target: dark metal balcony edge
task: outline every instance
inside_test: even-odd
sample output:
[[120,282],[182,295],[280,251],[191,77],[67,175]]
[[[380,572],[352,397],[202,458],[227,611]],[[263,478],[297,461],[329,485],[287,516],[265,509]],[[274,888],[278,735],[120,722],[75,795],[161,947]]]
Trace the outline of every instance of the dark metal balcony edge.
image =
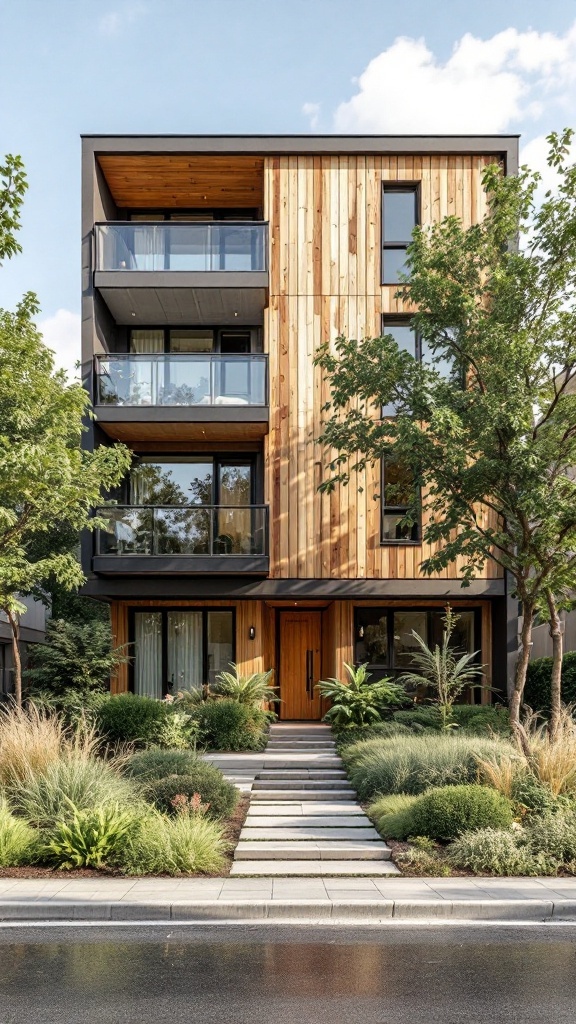
[[[465,589],[458,580],[316,579],[274,579],[258,580],[231,576],[228,564],[228,576],[215,574],[213,569],[202,578],[186,577],[182,574],[167,578],[158,573],[148,559],[147,570],[136,579],[117,571],[115,578],[89,579],[83,588],[83,593],[104,599],[139,598],[204,598],[308,600],[312,599],[385,600],[399,599],[413,602],[430,599],[458,599],[464,602],[481,598],[502,598],[505,594],[504,580],[478,579]],[[243,575],[247,577],[250,573],[247,569]]]
[[269,406],[131,406],[95,405],[96,420],[102,423],[124,422],[145,424],[153,422],[165,423],[176,422],[244,423],[257,422],[269,423]]
[[134,271],[128,270],[106,271],[94,271],[94,286],[99,289],[160,288],[213,289],[225,290],[230,289],[256,289],[267,290],[269,282],[268,271],[197,271],[193,272],[181,271]]
[[98,574],[147,576],[151,574],[188,575],[238,574],[267,575],[269,568],[269,556],[247,555],[218,555],[210,556],[194,555],[190,556],[182,555],[171,556],[155,555],[143,555],[115,556],[100,555],[93,558],[93,571]]

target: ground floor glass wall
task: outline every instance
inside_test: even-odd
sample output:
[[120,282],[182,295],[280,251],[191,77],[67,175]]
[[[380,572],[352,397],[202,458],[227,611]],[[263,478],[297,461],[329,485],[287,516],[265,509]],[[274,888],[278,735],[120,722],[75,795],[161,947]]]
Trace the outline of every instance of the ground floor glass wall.
[[179,690],[193,690],[213,681],[218,672],[226,670],[234,659],[234,612],[230,610],[192,609],[160,609],[133,612],[133,689],[136,694],[159,698],[168,693],[175,693]]

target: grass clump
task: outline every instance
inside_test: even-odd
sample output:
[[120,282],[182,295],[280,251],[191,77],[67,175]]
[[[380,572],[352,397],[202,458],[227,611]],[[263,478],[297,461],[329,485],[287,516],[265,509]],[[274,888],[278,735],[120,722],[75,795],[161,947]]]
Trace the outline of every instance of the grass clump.
[[138,792],[134,784],[122,776],[112,763],[94,758],[86,759],[76,756],[68,756],[47,765],[42,772],[30,773],[17,785],[8,790],[14,808],[33,825],[40,828],[54,827],[58,820],[69,820],[71,804],[75,809],[82,811],[101,806],[120,806],[128,808],[138,801]]
[[373,739],[384,738],[388,738],[399,735],[407,735],[411,732],[406,726],[394,721],[384,721],[386,722],[374,723],[368,726],[352,727],[340,730],[336,734],[336,742],[339,749],[352,746],[357,743]]
[[202,803],[207,806],[207,812],[210,817],[226,817],[232,813],[238,801],[238,793],[235,787],[227,781],[221,771],[208,763],[198,760],[195,764],[190,766],[187,774],[173,774],[149,783],[146,792],[148,797],[160,811],[170,814],[174,813],[174,798],[181,795],[192,799],[197,793]]
[[181,813],[170,819],[151,809],[147,816],[140,817],[135,826],[126,836],[113,858],[113,865],[129,875],[156,874],[177,875],[195,873],[215,873],[221,871],[225,863],[225,857],[228,847],[222,828],[214,821],[200,814]]
[[37,832],[28,823],[14,815],[5,799],[0,798],[0,868],[15,867],[31,864],[37,859],[39,845]]
[[411,810],[418,797],[402,793],[383,796],[370,805],[368,813],[381,835],[386,839],[406,840],[413,832],[411,814]]
[[386,739],[374,739],[356,744],[342,751],[342,757],[348,768],[349,777],[361,799],[368,799],[378,794],[398,793],[419,794],[433,787],[475,782],[477,775],[477,762],[479,757],[496,760],[508,753],[510,748],[502,741],[488,738],[446,734],[424,735],[418,736],[399,736]]
[[6,786],[17,785],[22,779],[44,770],[64,755],[73,753],[84,758],[92,756],[99,744],[95,731],[89,728],[69,731],[59,716],[38,708],[30,702],[24,709],[12,704],[0,708],[0,784]]
[[431,839],[446,842],[453,840],[463,833],[488,827],[497,829],[510,827],[513,820],[513,807],[511,801],[495,791],[480,785],[460,785],[433,789],[416,799],[408,811],[407,822],[411,834],[426,836]]

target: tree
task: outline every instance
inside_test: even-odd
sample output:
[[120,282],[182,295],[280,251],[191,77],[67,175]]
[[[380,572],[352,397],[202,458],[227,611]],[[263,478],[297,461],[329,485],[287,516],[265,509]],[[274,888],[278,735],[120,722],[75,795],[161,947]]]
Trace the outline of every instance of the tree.
[[[92,453],[81,449],[84,419],[90,415],[90,399],[80,384],[68,384],[64,371],[55,371],[52,352],[46,348],[33,319],[40,309],[35,296],[28,292],[13,312],[0,309],[0,607],[6,614],[12,631],[16,701],[22,703],[22,675],[19,648],[19,617],[25,609],[20,596],[40,589],[50,578],[70,590],[84,581],[79,562],[71,550],[47,550],[38,558],[38,538],[64,524],[74,532],[100,524],[90,516],[92,507],[101,503],[101,493],[117,485],[129,466],[131,453],[122,445],[102,446]],[[3,181],[0,193],[0,255],[13,256],[20,248],[14,236],[25,183],[20,158],[7,156],[3,170],[9,169],[10,181]]]
[[[540,176],[523,167],[518,177],[505,177],[497,164],[486,168],[483,179],[488,211],[483,223],[466,228],[456,216],[415,230],[408,252],[409,277],[398,293],[414,312],[412,323],[432,356],[422,364],[398,348],[391,337],[359,340],[339,338],[334,348],[324,345],[316,358],[326,375],[331,393],[322,439],[328,449],[329,477],[322,485],[325,490],[350,481],[353,472],[390,457],[409,469],[419,494],[405,520],[425,511],[423,539],[435,547],[420,568],[428,575],[460,558],[466,585],[491,557],[511,576],[523,613],[520,647],[510,699],[511,725],[525,752],[529,749],[520,716],[535,613],[546,608],[552,621],[558,598],[574,587],[576,571],[576,489],[572,472],[576,461],[576,227],[576,167],[566,164],[572,131],[549,136],[549,163],[558,173],[558,186],[537,209],[535,195]],[[382,421],[379,410],[393,402],[398,415]],[[559,690],[552,706],[551,733],[555,734],[559,705]],[[562,659],[561,633],[555,636],[555,660]]]
[[59,619],[51,619],[46,630],[46,643],[35,645],[30,658],[30,666],[24,674],[34,688],[53,694],[60,695],[71,689],[84,693],[93,690],[103,690],[116,667],[126,660],[125,649],[114,647],[109,623],[95,621],[88,623],[69,622]]

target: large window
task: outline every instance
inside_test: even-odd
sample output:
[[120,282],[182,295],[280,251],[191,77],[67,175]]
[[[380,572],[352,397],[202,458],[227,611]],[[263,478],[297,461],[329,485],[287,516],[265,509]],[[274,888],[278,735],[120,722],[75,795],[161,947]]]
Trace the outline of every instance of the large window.
[[257,352],[262,348],[259,328],[247,328],[239,329],[215,327],[203,327],[169,328],[149,327],[129,330],[129,352],[136,354],[169,353],[181,355],[209,353],[238,354]]
[[[381,322],[381,336],[392,336],[400,350],[406,351],[415,359],[431,367],[444,379],[450,378],[454,370],[453,362],[449,356],[438,351],[433,353],[427,342],[411,327],[411,317],[400,317],[383,315]],[[391,402],[382,406],[382,417],[391,417],[397,415],[397,407]]]
[[[430,647],[442,642],[444,608],[429,609],[369,607],[355,609],[355,663],[367,663],[374,680],[387,676],[399,675],[413,667],[413,653],[419,648],[413,635],[413,631],[419,634]],[[471,609],[455,610],[459,618],[451,643],[455,648],[470,653],[480,648],[480,611]]]
[[408,469],[394,459],[383,459],[381,471],[382,476],[381,499],[382,516],[381,523],[381,543],[400,542],[418,542],[420,534],[419,509],[419,492]]
[[133,612],[132,635],[133,645],[132,688],[137,694],[158,698],[182,689],[191,690],[201,688],[204,684],[213,682],[217,673],[228,668],[229,664],[234,661],[234,612],[230,609],[152,609]]
[[419,222],[419,188],[417,184],[391,183],[383,183],[382,213],[382,284],[396,284],[400,282],[402,274],[406,272],[406,250],[411,241],[413,229]]

